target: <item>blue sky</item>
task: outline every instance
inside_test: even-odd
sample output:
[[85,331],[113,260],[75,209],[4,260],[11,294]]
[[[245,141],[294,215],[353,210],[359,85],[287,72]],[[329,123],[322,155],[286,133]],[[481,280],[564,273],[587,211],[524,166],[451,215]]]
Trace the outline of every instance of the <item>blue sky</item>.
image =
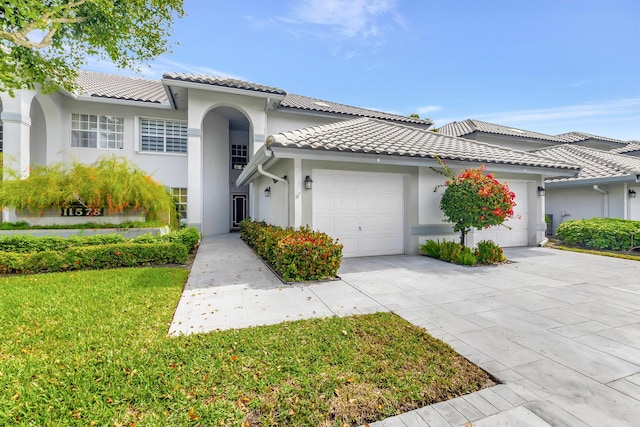
[[[640,0],[244,0],[185,0],[186,16],[175,22],[171,39],[175,44],[172,52],[143,67],[142,76],[158,78],[166,71],[192,72],[227,76],[281,88],[288,92],[351,105],[406,115],[416,113],[434,120],[437,126],[470,118],[551,134],[579,131],[626,140],[640,140]],[[92,60],[86,69],[121,74],[132,74]]]

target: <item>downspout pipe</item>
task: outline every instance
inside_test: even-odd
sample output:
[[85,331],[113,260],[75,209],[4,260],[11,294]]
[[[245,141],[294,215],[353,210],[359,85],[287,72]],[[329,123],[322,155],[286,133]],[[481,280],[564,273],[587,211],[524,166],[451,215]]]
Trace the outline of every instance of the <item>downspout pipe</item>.
[[276,181],[284,183],[285,187],[285,194],[287,217],[287,226],[290,226],[289,197],[289,184],[287,180],[265,171],[262,166],[262,164],[258,164],[257,167],[258,172],[262,175],[272,179]]
[[604,196],[603,218],[609,218],[609,210],[608,197],[609,195],[607,191],[600,189],[598,185],[593,185],[593,189],[598,192],[602,193]]

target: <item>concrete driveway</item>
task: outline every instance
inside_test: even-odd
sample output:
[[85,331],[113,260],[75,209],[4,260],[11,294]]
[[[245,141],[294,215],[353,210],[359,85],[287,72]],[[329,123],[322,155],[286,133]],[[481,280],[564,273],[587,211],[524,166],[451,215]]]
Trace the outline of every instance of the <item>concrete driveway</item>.
[[445,263],[420,256],[398,256],[345,259],[340,271],[341,281],[307,285],[281,285],[237,238],[205,238],[171,328],[171,334],[199,332],[313,317],[389,310],[427,330],[451,345],[460,353],[504,383],[495,387],[378,422],[372,426],[462,426],[469,421],[474,426],[640,426],[640,262],[539,248],[518,248],[505,251],[512,263],[499,266],[468,268]]

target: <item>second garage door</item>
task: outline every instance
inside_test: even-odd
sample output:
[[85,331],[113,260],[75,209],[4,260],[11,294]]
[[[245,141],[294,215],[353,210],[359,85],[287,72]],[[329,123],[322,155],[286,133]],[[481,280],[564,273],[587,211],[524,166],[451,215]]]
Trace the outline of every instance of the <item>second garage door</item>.
[[322,231],[339,240],[344,245],[343,252],[344,257],[404,254],[404,176],[399,174],[374,173],[324,170],[313,170],[313,186],[312,195],[313,209],[312,220],[314,229]]

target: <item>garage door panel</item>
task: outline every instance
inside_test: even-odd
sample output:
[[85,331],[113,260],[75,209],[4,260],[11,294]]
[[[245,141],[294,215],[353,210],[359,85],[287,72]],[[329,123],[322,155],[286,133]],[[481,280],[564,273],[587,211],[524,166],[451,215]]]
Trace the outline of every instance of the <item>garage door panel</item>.
[[[344,245],[343,252],[344,257],[393,254],[404,254],[404,179],[403,175],[359,172],[329,171],[313,170],[314,183],[313,196],[313,223],[314,229],[326,232]],[[328,206],[318,206],[323,201],[328,201]],[[324,183],[331,180],[332,186]],[[326,217],[332,217],[334,221],[329,221]],[[326,193],[331,193],[330,198]]]
[[322,230],[328,234],[331,235],[335,234],[336,231],[335,226],[335,217],[331,216],[323,216],[319,215],[314,218],[314,225],[315,229]]
[[351,195],[338,194],[334,196],[335,200],[333,212],[338,212],[341,214],[357,214],[359,210],[359,203],[358,199]]
[[350,233],[354,233],[358,232],[358,216],[336,216],[334,221],[335,225],[334,231],[339,235],[344,235]]

